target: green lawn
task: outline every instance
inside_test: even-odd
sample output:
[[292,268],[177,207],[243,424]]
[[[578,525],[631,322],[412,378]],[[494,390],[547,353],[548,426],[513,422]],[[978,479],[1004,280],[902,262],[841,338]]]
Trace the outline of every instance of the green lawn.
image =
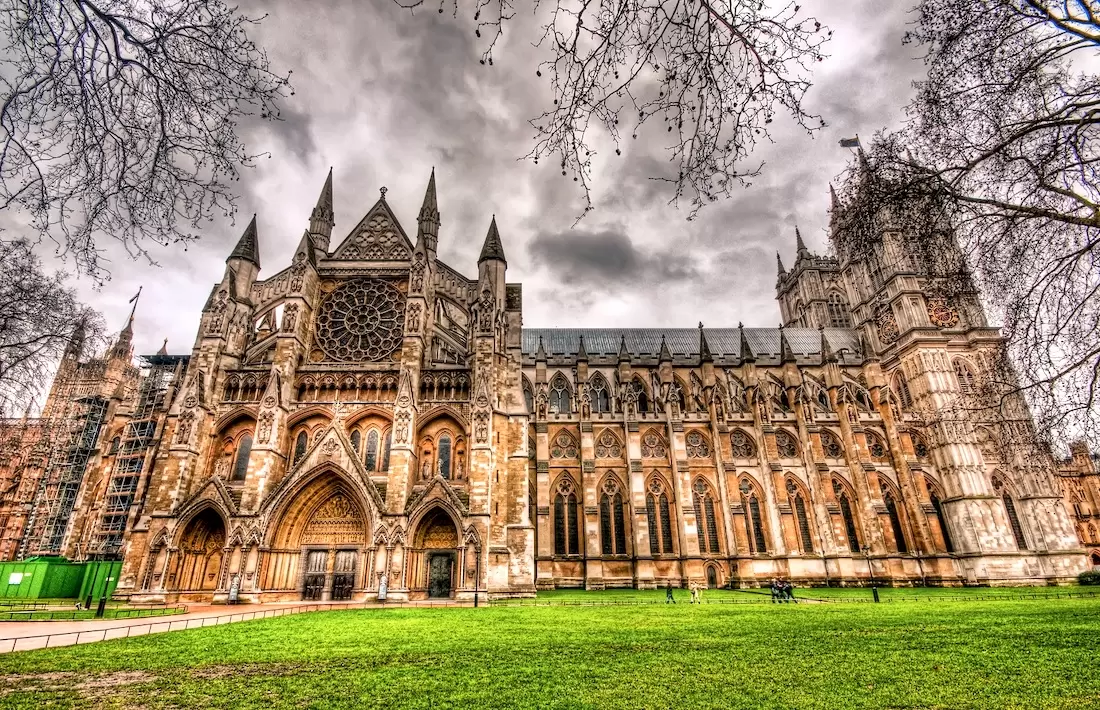
[[[677,606],[647,605],[400,609],[317,613],[74,647],[0,656],[0,707],[160,707],[535,708],[1084,708],[1100,706],[1100,598],[869,604],[710,604],[692,607],[683,591]],[[636,591],[598,595],[624,601]],[[561,601],[578,593],[558,592]]]

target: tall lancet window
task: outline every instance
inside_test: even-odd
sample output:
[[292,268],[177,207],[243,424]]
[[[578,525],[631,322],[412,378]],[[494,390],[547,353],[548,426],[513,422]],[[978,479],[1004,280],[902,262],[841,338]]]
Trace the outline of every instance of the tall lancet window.
[[437,461],[438,473],[443,479],[451,479],[451,448],[452,444],[451,437],[447,434],[442,434],[439,439]]

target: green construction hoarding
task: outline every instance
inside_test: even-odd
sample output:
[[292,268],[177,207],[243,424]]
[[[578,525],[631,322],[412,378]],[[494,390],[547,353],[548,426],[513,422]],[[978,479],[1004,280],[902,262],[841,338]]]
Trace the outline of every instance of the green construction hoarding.
[[0,562],[0,599],[9,600],[66,599],[85,599],[90,595],[95,599],[112,594],[117,585],[121,561],[72,562],[62,557],[33,557],[21,562]]

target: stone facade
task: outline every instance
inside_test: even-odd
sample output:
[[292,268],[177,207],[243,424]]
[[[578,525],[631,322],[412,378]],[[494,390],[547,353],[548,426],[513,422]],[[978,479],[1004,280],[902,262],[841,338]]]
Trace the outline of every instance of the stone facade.
[[842,209],[834,204],[832,228],[836,256],[814,256],[796,234],[797,256],[790,272],[780,262],[777,294],[784,323],[782,328],[522,329],[522,286],[506,281],[507,261],[495,218],[490,224],[473,279],[437,259],[440,219],[433,173],[410,241],[384,195],[339,243],[333,245],[331,173],[288,267],[261,280],[256,220],[247,227],[205,305],[190,356],[161,356],[157,387],[138,386],[104,429],[97,473],[87,475],[70,536],[70,555],[96,551],[80,518],[102,519],[114,458],[105,442],[135,421],[152,421],[145,464],[129,507],[119,594],[145,600],[216,599],[268,600],[408,598],[532,595],[539,588],[663,587],[666,583],[755,586],[781,575],[802,584],[887,584],[1048,583],[1069,580],[1087,564],[1049,454],[1020,459],[988,444],[997,430],[1032,426],[1023,406],[1010,422],[927,417],[968,396],[1002,341],[985,322],[977,297],[951,302],[931,289],[896,234],[862,250],[845,238]]

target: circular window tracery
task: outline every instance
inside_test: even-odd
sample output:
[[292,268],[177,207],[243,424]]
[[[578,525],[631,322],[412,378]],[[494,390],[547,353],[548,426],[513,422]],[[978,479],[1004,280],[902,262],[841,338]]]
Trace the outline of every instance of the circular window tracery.
[[388,282],[375,279],[358,279],[339,285],[322,304],[316,320],[316,336],[318,345],[330,359],[338,361],[357,361],[374,362],[388,358],[400,347],[403,336],[404,298],[400,291]]

